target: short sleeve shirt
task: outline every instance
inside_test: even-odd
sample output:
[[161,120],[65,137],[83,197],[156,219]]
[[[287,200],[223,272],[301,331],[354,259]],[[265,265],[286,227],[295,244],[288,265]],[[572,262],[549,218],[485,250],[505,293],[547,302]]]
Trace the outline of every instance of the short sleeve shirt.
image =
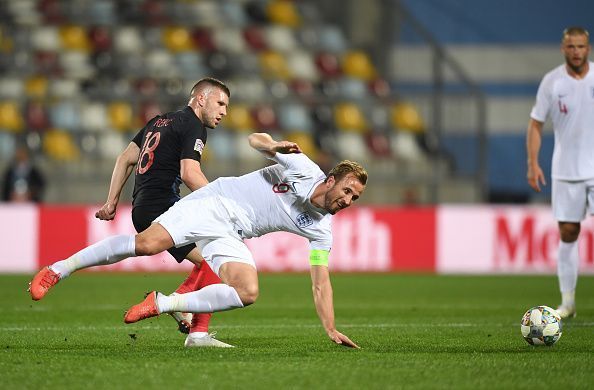
[[180,174],[180,160],[187,159],[200,160],[207,138],[206,128],[198,118],[189,106],[181,110],[160,115],[150,120],[144,128],[139,131],[132,141],[140,148],[140,155],[136,166],[133,199],[133,206],[144,206],[168,204],[174,203],[180,199],[180,185],[182,181]]
[[531,112],[531,118],[543,123],[550,117],[553,124],[555,139],[552,164],[552,177],[561,180],[584,180],[594,178],[594,63],[590,62],[588,74],[582,79],[575,79],[568,74],[565,64],[558,67],[546,74],[541,82],[537,93],[536,102]]

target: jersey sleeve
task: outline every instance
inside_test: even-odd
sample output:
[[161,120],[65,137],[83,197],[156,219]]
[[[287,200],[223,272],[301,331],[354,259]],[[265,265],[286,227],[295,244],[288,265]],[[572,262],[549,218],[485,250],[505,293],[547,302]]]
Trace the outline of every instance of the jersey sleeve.
[[540,84],[538,90],[535,104],[532,109],[530,116],[533,119],[540,122],[545,122],[549,113],[552,101],[551,97],[552,83],[552,79],[551,74],[547,74],[543,79]]
[[275,155],[269,158],[284,167],[285,171],[288,176],[295,175],[301,176],[305,173],[314,172],[321,172],[320,168],[310,159],[305,154],[301,153],[294,153],[286,154],[276,153]]
[[192,125],[190,121],[179,121],[174,124],[177,133],[180,138],[180,142],[182,146],[180,156],[180,160],[185,159],[192,159],[200,162],[203,150],[206,144],[207,134],[203,126],[198,129]]

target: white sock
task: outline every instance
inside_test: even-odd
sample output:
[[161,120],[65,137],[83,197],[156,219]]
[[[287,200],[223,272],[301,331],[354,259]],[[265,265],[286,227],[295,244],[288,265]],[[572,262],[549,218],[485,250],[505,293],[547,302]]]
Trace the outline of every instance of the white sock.
[[50,266],[51,270],[59,274],[61,279],[65,278],[75,271],[92,266],[114,264],[126,258],[135,256],[135,235],[117,235],[109,237],[83,249],[66,259],[55,263]]
[[220,284],[215,284],[204,287],[198,291],[170,296],[166,296],[162,294],[157,294],[157,305],[160,313],[180,312],[203,313],[209,313],[234,309],[239,308],[244,306],[234,288],[222,283]]
[[575,291],[577,283],[579,260],[578,245],[577,241],[569,243],[560,241],[558,252],[558,259],[557,266],[559,285],[562,296],[562,305],[567,306],[573,306],[575,303]]
[[188,336],[189,337],[196,338],[200,338],[208,336],[208,332],[190,332]]

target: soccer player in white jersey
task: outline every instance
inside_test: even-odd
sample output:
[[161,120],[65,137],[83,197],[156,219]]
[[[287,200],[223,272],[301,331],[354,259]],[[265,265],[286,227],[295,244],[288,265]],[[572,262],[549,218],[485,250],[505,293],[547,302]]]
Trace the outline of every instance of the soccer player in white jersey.
[[[326,176],[315,163],[302,153],[298,145],[288,141],[275,141],[266,133],[254,133],[249,136],[250,145],[278,164],[273,165],[239,177],[220,178],[186,196],[155,220],[148,229],[136,235],[112,236],[82,250],[65,260],[59,261],[40,271],[31,281],[31,292],[33,299],[40,299],[60,280],[77,270],[98,265],[115,263],[129,257],[157,254],[171,247],[196,243],[204,258],[224,283],[210,285],[190,293],[168,296],[152,291],[144,301],[128,310],[124,319],[127,324],[164,313],[176,312],[209,313],[243,307],[255,302],[259,293],[256,265],[250,252],[243,240],[276,231],[290,232],[307,238],[311,244],[310,260],[314,302],[317,313],[328,336],[334,343],[359,348],[356,344],[335,328],[333,298],[328,268],[328,255],[332,245],[331,218],[333,214],[348,207],[361,196],[367,181],[367,172],[357,163],[345,160],[333,168]],[[60,277],[47,279],[48,270]],[[191,333],[186,340],[186,345],[191,344]]]
[[570,27],[563,32],[561,50],[565,58],[565,62],[545,75],[539,87],[535,104],[531,112],[527,131],[528,183],[535,191],[540,192],[540,185],[546,185],[544,174],[537,160],[541,144],[543,124],[549,116],[553,123],[555,140],[552,161],[552,207],[555,218],[558,222],[560,237],[557,268],[562,301],[558,309],[563,318],[574,317],[576,313],[575,294],[579,264],[578,244],[581,222],[586,216],[586,211],[594,215],[594,71],[593,64],[588,58],[590,52],[589,33],[582,27]]

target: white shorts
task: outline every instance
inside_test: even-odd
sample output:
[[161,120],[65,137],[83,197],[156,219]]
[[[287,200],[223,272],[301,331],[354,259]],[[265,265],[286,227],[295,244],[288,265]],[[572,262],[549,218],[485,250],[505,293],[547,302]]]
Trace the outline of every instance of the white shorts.
[[221,265],[228,262],[239,262],[249,264],[256,268],[252,255],[237,231],[235,223],[217,196],[211,193],[201,191],[179,201],[154,221],[162,225],[170,233],[176,247],[184,246],[190,243],[196,243],[206,261],[218,276]]
[[586,212],[594,215],[594,179],[579,181],[571,181],[552,179],[552,206],[555,219],[560,222],[580,222],[586,218]]

